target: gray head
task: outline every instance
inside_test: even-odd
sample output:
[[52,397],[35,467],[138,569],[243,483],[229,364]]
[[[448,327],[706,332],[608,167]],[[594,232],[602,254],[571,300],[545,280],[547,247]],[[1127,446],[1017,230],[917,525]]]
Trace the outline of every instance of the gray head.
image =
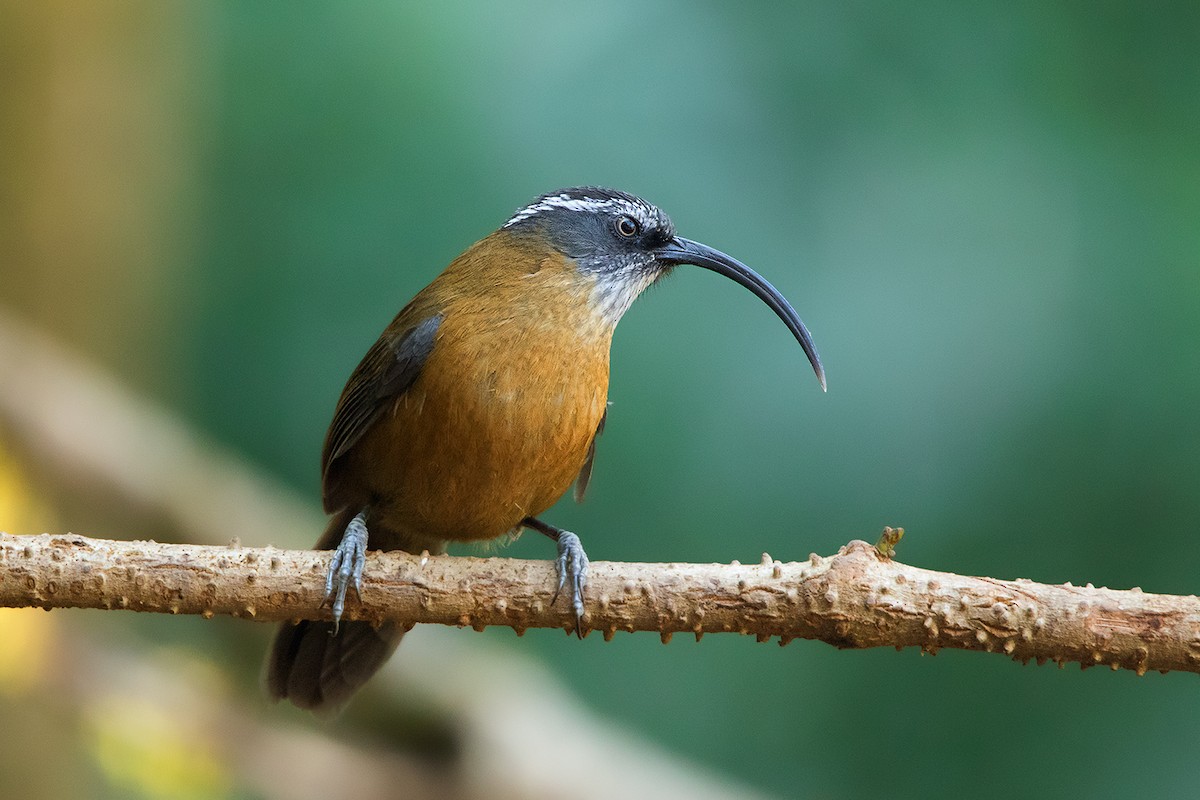
[[734,258],[700,243],[677,236],[670,218],[654,205],[638,197],[617,190],[597,187],[574,187],[547,193],[519,210],[501,227],[516,234],[529,233],[543,238],[575,263],[580,272],[595,279],[594,299],[600,311],[615,324],[641,292],[677,265],[689,264],[715,271],[745,286],[768,305],[780,317],[801,344],[824,390],[826,383],[820,360],[807,329],[786,299],[761,276]]

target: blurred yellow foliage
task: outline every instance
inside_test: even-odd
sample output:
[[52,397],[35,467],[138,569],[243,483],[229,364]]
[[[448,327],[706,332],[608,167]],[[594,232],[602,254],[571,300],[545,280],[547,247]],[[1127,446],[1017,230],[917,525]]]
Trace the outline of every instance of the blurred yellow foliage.
[[34,687],[43,676],[47,675],[48,659],[58,628],[56,619],[40,609],[18,609],[2,608],[0,612],[0,695],[6,694],[16,696]]
[[199,728],[199,721],[185,714],[170,714],[165,707],[134,696],[110,694],[99,698],[85,713],[88,746],[100,768],[111,782],[134,797],[158,798],[222,798],[230,795],[231,780],[218,755]]
[[21,465],[7,447],[4,440],[0,437],[0,532],[15,534],[25,534],[42,533],[53,528],[52,512],[47,505],[38,498]]
[[[39,609],[0,609],[0,693],[15,696],[33,687],[46,672],[48,656],[58,629],[57,620]],[[4,446],[0,439],[0,532],[41,532],[51,527],[51,511],[37,497],[21,466]]]

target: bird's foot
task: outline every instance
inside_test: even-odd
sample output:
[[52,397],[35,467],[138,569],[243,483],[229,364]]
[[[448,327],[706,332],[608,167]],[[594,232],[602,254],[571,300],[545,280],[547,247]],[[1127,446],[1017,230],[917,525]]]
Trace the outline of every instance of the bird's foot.
[[557,539],[558,554],[557,563],[558,584],[551,604],[556,601],[569,580],[573,608],[575,616],[575,633],[582,638],[581,622],[584,614],[583,591],[586,584],[589,561],[578,536],[570,531],[561,530]]
[[334,623],[334,633],[336,634],[344,611],[346,594],[349,587],[353,584],[356,594],[361,598],[361,587],[364,568],[368,532],[366,526],[364,513],[360,512],[351,520],[333,554],[325,582],[326,602],[330,604]]
[[572,598],[572,604],[575,617],[575,633],[582,639],[582,618],[584,614],[583,594],[589,565],[589,561],[578,536],[572,532],[564,530],[533,517],[527,517],[521,521],[522,527],[530,528],[544,534],[556,542],[558,550],[556,565],[558,583],[551,604],[555,603],[569,580]]

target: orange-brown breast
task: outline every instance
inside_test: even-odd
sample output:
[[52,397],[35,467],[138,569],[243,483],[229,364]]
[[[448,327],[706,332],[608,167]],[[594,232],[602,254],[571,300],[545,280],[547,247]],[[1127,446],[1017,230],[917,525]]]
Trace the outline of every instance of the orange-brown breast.
[[356,478],[370,486],[372,518],[390,528],[433,539],[473,540],[497,537],[515,528],[524,517],[540,514],[561,497],[578,474],[606,407],[612,328],[592,309],[590,280],[557,252],[530,250],[502,231],[477,244],[461,256],[410,305],[444,314],[432,351],[413,387],[400,396],[349,455]]

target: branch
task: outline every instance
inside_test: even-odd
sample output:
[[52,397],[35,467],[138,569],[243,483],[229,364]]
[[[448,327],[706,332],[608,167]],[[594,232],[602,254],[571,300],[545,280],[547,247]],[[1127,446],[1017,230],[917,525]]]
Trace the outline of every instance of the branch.
[[[854,541],[832,557],[813,556],[806,562],[781,563],[765,555],[761,564],[657,564],[592,562],[586,597],[585,629],[600,630],[607,640],[618,631],[657,631],[666,643],[674,633],[738,632],[785,644],[795,638],[817,639],[841,648],[918,646],[931,653],[945,647],[1003,653],[1019,661],[1079,662],[1085,667],[1103,663],[1117,669],[1200,672],[1200,602],[1198,598],[975,577],[924,570],[888,559],[867,543]],[[0,606],[77,607],[247,617],[261,620],[328,619],[323,600],[327,552],[99,540],[76,536],[0,536]],[[528,628],[573,627],[566,603],[552,604],[553,562],[372,552],[368,557],[362,600],[348,603],[346,618],[474,627],[507,626],[522,634]]]

